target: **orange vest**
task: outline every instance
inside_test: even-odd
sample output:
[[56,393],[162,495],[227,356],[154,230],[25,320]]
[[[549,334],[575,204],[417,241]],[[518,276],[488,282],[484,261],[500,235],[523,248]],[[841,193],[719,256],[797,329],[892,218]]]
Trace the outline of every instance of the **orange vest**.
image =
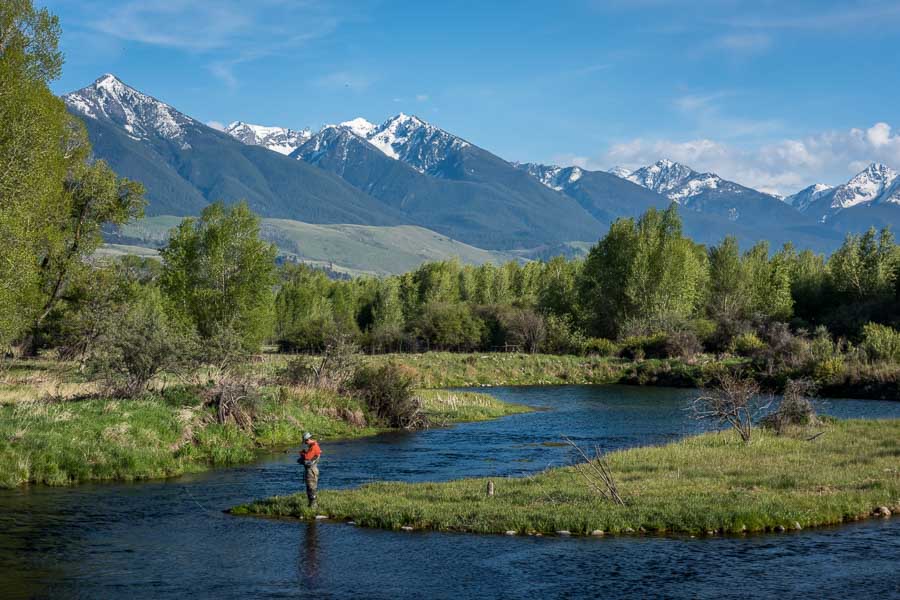
[[317,441],[311,439],[307,443],[307,449],[299,451],[300,457],[305,461],[311,461],[316,459],[321,456],[321,450],[319,446]]

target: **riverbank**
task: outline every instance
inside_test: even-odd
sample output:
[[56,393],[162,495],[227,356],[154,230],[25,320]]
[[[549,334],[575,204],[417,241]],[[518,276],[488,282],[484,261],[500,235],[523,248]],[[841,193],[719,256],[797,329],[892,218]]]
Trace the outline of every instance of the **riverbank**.
[[[83,379],[74,366],[52,361],[18,361],[4,372],[0,386],[0,487],[14,487],[29,483],[64,485],[103,480],[133,480],[170,477],[211,468],[250,462],[263,449],[300,445],[303,431],[311,431],[322,440],[355,438],[387,431],[370,414],[361,400],[328,390],[300,386],[262,385],[245,411],[250,418],[218,420],[215,409],[207,404],[203,387],[163,384],[139,399],[98,398],[94,384]],[[422,400],[422,410],[434,425],[490,419],[530,410],[522,405],[505,403],[483,394],[427,390],[415,393]]]
[[318,511],[307,509],[302,494],[272,498],[233,508],[232,514],[313,519],[317,513],[338,520],[351,520],[361,526],[395,529],[404,528],[481,533],[550,534],[567,531],[573,535],[651,533],[707,534],[776,531],[836,524],[869,517],[878,506],[900,511],[900,420],[830,421],[815,429],[800,428],[780,436],[760,429],[750,445],[744,445],[730,432],[703,434],[659,447],[644,447],[610,453],[607,458],[626,506],[619,506],[597,497],[574,467],[552,469],[528,478],[494,479],[494,497],[486,497],[487,479],[466,479],[441,483],[373,483],[352,490],[320,491]]
[[742,367],[758,379],[765,389],[781,389],[788,378],[806,378],[813,381],[820,397],[900,400],[900,364],[856,364],[840,368],[820,369],[809,372],[785,369],[761,372],[748,359],[737,357],[718,358],[712,355],[698,355],[690,360],[673,358],[632,360],[617,357],[499,353],[482,353],[464,354],[444,352],[430,352],[422,354],[391,354],[367,356],[366,360],[375,364],[392,363],[402,365],[420,388],[538,385],[597,384],[616,384],[692,388],[702,387],[710,382],[721,368]]

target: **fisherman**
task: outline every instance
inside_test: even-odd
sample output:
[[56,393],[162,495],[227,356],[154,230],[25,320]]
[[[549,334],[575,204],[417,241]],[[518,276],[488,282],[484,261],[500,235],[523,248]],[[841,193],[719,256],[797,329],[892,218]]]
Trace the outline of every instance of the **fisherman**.
[[300,457],[297,462],[304,464],[304,477],[309,507],[316,507],[317,487],[319,475],[318,462],[321,455],[321,450],[318,443],[313,437],[311,433],[307,432],[303,434],[303,447],[300,452]]

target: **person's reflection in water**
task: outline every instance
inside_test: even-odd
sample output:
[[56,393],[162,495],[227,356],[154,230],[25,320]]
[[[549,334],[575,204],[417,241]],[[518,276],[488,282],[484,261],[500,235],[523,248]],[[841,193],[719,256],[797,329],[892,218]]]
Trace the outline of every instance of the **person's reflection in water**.
[[303,534],[301,539],[302,543],[299,552],[299,559],[300,581],[303,588],[310,589],[316,588],[318,584],[319,567],[318,550],[318,540],[317,525],[315,521],[311,521],[303,526]]

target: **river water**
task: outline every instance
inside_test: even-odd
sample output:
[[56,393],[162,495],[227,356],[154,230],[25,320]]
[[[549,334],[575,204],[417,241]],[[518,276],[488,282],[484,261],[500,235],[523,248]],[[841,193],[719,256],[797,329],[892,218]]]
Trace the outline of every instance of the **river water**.
[[[637,598],[822,598],[900,598],[900,519],[877,520],[837,527],[775,535],[709,538],[668,537],[540,538],[368,530],[340,523],[310,523],[229,516],[222,510],[253,499],[302,490],[299,468],[292,453],[272,453],[249,465],[163,481],[56,488],[41,487],[0,492],[0,598],[298,598],[566,598],[630,597]],[[573,462],[572,450],[555,444],[563,433],[586,447],[598,444],[607,449],[665,442],[698,431],[684,409],[691,391],[616,386],[493,388],[491,394],[547,410],[491,421],[414,433],[393,433],[362,440],[323,444],[321,488],[348,487],[375,480],[438,480],[467,476],[515,476]],[[900,418],[900,402],[832,400],[820,409],[837,417]]]

